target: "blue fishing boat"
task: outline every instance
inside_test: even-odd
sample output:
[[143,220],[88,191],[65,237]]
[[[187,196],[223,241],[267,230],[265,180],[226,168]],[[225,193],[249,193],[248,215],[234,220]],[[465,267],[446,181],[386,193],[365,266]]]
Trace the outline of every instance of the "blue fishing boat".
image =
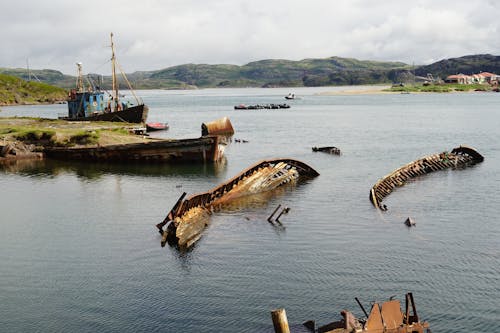
[[[83,82],[82,67],[82,63],[77,63],[78,71],[77,88],[71,90],[68,97],[68,116],[59,117],[62,119],[76,121],[119,121],[133,123],[145,123],[147,118],[148,111],[148,107],[137,97],[124,73],[121,73],[127,85],[135,100],[134,102],[126,101],[122,101],[119,92],[118,82],[116,76],[116,64],[115,50],[113,40],[113,33],[111,33],[111,42],[112,56],[111,60],[112,66],[112,93],[101,90],[100,85],[96,84],[90,80],[89,87],[85,87]],[[105,93],[110,97],[105,99]]]

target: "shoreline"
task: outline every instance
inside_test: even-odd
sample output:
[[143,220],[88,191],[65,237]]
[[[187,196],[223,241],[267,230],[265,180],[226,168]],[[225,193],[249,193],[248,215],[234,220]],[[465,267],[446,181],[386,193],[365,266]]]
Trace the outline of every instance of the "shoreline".
[[361,85],[359,86],[338,86],[339,90],[335,90],[318,93],[316,95],[322,96],[341,95],[358,95],[379,94],[393,94],[401,92],[383,91],[392,87],[389,85]]

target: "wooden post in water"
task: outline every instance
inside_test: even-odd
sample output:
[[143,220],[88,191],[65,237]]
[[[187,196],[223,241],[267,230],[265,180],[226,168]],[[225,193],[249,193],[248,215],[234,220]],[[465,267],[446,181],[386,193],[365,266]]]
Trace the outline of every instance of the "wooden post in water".
[[290,331],[287,318],[285,309],[278,309],[271,311],[271,314],[275,333],[290,333]]

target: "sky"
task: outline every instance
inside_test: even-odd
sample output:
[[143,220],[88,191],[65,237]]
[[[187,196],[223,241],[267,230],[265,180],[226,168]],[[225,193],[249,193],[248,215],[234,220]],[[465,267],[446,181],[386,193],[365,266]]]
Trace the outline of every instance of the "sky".
[[77,62],[83,62],[84,73],[110,74],[110,32],[113,32],[118,61],[125,72],[156,70],[188,63],[244,65],[249,62],[266,59],[300,60],[307,58],[347,57],[362,60],[397,61],[418,65],[428,64],[444,59],[474,54],[487,54],[500,55],[500,1],[496,0],[283,0],[93,0],[78,1],[57,0],[0,0],[0,67],[41,69],[53,69],[75,76]]

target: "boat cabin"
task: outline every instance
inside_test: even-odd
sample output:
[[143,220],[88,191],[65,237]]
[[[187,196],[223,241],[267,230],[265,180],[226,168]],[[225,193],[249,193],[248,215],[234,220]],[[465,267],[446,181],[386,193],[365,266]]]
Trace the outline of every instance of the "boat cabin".
[[104,99],[104,93],[100,91],[86,92],[76,92],[76,89],[72,89],[70,92],[68,102],[68,118],[73,119],[91,116],[92,114],[105,112],[106,105]]

